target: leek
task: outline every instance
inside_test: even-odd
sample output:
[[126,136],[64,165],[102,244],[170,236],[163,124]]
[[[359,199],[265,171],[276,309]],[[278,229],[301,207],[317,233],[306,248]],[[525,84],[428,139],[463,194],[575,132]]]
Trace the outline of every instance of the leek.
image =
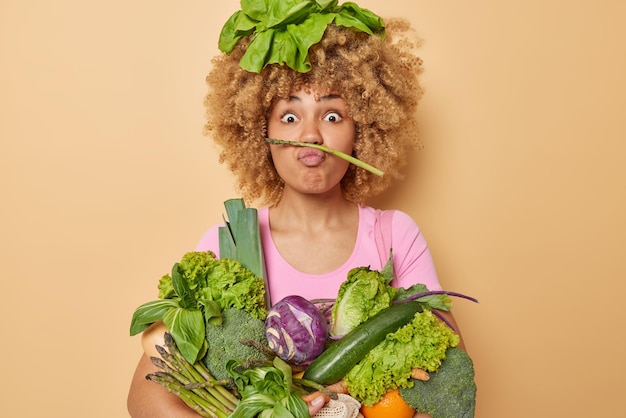
[[237,261],[246,268],[263,280],[265,289],[265,300],[266,308],[269,309],[271,304],[261,241],[258,220],[258,214],[256,208],[246,208],[243,199],[238,198],[236,199],[230,199],[224,202],[227,216],[225,220],[225,226],[218,228],[219,240],[220,258],[229,258]]

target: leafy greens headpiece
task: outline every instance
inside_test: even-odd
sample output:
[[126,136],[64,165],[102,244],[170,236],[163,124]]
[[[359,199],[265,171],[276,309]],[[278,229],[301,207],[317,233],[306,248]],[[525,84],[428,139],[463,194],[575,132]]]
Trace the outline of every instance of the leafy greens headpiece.
[[371,35],[377,34],[384,38],[384,21],[371,11],[361,8],[353,2],[348,2],[338,5],[338,0],[240,0],[241,9],[233,14],[225,24],[220,35],[218,48],[229,55],[241,38],[253,34],[253,38],[240,62],[240,66],[247,71],[259,73],[266,65],[275,63],[281,65],[285,64],[298,72],[308,72],[311,68],[308,53],[309,48],[320,41],[328,25],[332,23],[367,33]]

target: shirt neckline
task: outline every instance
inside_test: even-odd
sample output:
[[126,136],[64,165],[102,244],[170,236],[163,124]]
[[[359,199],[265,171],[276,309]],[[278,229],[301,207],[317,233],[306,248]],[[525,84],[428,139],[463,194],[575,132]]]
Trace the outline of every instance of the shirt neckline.
[[[288,262],[282,255],[276,246],[272,238],[269,220],[269,208],[266,207],[259,211],[259,218],[262,235],[264,243],[263,248],[272,252],[271,260],[275,264],[274,269],[278,268],[282,271],[289,270],[298,275],[311,278],[318,278],[322,279],[331,276],[333,276],[351,266],[360,249],[361,243],[366,234],[364,218],[364,207],[361,205],[357,205],[358,209],[358,223],[357,234],[354,247],[349,257],[336,269],[325,273],[317,274],[303,272],[297,269]],[[279,262],[280,266],[276,266]]]

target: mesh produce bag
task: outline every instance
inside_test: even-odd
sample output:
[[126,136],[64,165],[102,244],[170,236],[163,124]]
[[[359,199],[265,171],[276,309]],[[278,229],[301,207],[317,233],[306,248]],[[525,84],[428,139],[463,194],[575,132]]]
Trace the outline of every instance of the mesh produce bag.
[[359,412],[361,405],[357,400],[346,394],[338,393],[338,400],[331,400],[319,411],[312,418],[360,418],[364,417]]

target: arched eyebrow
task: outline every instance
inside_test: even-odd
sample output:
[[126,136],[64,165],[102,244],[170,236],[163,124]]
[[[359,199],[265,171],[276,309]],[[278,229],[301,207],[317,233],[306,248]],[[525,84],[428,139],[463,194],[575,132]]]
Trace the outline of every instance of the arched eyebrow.
[[330,94],[328,95],[327,95],[320,97],[320,100],[329,100],[338,99],[342,99],[342,96],[338,94]]
[[[340,94],[332,93],[331,94],[320,96],[319,101],[324,101],[336,99],[342,99],[342,97]],[[288,99],[288,101],[301,101],[300,97],[294,95],[290,95]]]

